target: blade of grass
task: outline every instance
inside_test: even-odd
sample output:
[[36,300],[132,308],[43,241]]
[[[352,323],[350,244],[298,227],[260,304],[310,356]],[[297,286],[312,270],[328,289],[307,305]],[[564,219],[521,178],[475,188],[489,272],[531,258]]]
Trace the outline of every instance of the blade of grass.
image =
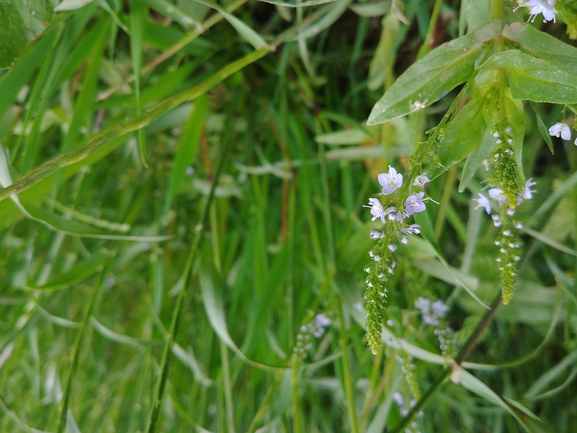
[[[142,109],[140,93],[141,83],[140,79],[141,75],[142,60],[144,47],[143,40],[143,35],[146,30],[146,25],[148,18],[148,7],[140,0],[135,0],[131,2],[131,29],[132,31],[130,41],[131,52],[133,71],[135,77],[134,84],[134,92],[136,111],[136,115],[140,117],[142,113]],[[141,127],[137,132],[137,137],[141,162],[144,167],[148,167],[146,156],[146,144],[144,131]]]
[[72,364],[68,376],[64,393],[62,399],[62,403],[57,433],[63,433],[67,423],[68,407],[72,393],[72,383],[77,370],[80,358],[80,352],[82,347],[83,339],[91,313],[94,302],[99,291],[105,280],[105,276],[107,275],[107,269],[110,262],[109,260],[104,266],[104,270],[100,274],[95,283],[90,297],[87,304],[81,327],[76,336],[73,348],[73,353]]
[[38,167],[10,186],[0,191],[0,201],[26,190],[62,169],[71,166],[69,174],[77,171],[82,167],[92,163],[102,158],[124,142],[125,137],[140,128],[149,124],[163,114],[186,102],[192,101],[212,88],[226,78],[269,53],[268,49],[263,48],[227,65],[218,72],[195,87],[184,91],[156,105],[137,119],[130,120],[120,125],[115,125],[104,130],[89,139],[85,145],[54,158]]

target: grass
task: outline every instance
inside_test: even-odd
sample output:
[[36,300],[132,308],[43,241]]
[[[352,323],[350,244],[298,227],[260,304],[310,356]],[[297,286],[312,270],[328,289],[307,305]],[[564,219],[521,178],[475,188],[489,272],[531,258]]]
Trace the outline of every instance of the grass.
[[[302,8],[238,2],[228,4],[172,2],[150,0],[128,4],[94,2],[76,11],[61,13],[10,69],[0,73],[0,139],[8,157],[1,167],[0,240],[3,252],[0,286],[0,431],[13,432],[316,432],[444,431],[491,432],[542,431],[571,432],[577,406],[574,388],[576,345],[576,185],[577,149],[554,143],[554,156],[538,137],[536,120],[529,108],[524,163],[538,181],[538,195],[521,213],[528,226],[518,288],[510,305],[486,310],[461,287],[465,282],[485,304],[498,305],[500,287],[494,267],[494,227],[469,204],[487,175],[479,171],[462,194],[457,193],[460,165],[430,184],[429,195],[441,204],[429,207],[423,220],[438,251],[418,237],[399,251],[398,270],[390,281],[385,349],[373,357],[365,344],[363,312],[364,270],[371,245],[369,212],[361,206],[379,191],[375,176],[391,164],[405,172],[415,147],[448,107],[446,102],[377,127],[364,125],[371,107],[397,75],[426,51],[435,28],[429,14],[439,14],[453,39],[459,28],[458,5],[450,3],[427,8],[418,0],[406,1],[405,14],[410,25],[400,24],[377,3],[354,4],[344,0]],[[456,331],[456,358],[466,371],[447,365],[432,328],[422,323],[414,304],[420,296],[445,300],[450,307],[447,324]],[[318,340],[305,329],[322,312],[332,323]],[[560,115],[552,106],[534,106],[547,126]],[[298,343],[311,340],[302,358]],[[402,406],[392,398],[397,391],[405,398]],[[540,420],[526,416],[530,409]]]

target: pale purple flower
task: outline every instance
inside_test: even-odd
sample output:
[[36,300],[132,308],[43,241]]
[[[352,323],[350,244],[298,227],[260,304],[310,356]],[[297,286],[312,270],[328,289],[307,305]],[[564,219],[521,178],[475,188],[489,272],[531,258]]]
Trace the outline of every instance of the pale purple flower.
[[370,231],[369,235],[371,239],[379,239],[383,237],[384,237],[384,233],[381,231],[374,229]]
[[525,186],[525,188],[523,193],[522,196],[523,199],[528,200],[532,199],[533,195],[536,191],[531,189],[532,186],[536,185],[536,182],[533,181],[531,177],[526,181]]
[[555,16],[556,12],[554,8],[555,0],[528,0],[521,5],[530,9],[530,16],[529,21],[533,22],[538,14],[543,14],[544,22],[548,21],[552,21],[556,22]]
[[412,214],[424,211],[426,208],[423,197],[424,197],[424,192],[419,192],[419,193],[411,195],[407,198],[405,205],[406,205],[406,211],[407,215],[412,215]]
[[489,197],[495,200],[501,205],[505,202],[506,198],[502,190],[498,188],[493,188],[489,190]]
[[418,175],[415,179],[413,183],[413,185],[421,188],[424,189],[426,183],[429,183],[430,181],[426,174],[421,174],[423,175]]
[[574,143],[577,147],[577,137],[574,142]]
[[315,323],[318,329],[319,328],[324,328],[328,327],[331,323],[330,319],[324,314],[317,314],[315,317]]
[[550,136],[560,137],[564,140],[570,141],[571,137],[571,131],[568,125],[564,123],[559,122],[551,126],[548,131]]
[[408,244],[408,240],[409,241],[407,236],[405,235],[403,235],[401,239],[401,243],[405,245]]
[[431,306],[433,313],[436,317],[444,317],[446,312],[449,308],[442,300],[437,300],[431,304]]
[[480,193],[478,193],[479,197],[478,199],[472,199],[478,203],[475,209],[482,207],[484,208],[487,214],[491,214],[491,206],[489,201],[485,196]]
[[398,406],[404,406],[404,399],[400,392],[395,392],[392,397],[395,402],[396,402]]
[[369,198],[369,205],[363,205],[363,207],[366,207],[371,209],[370,211],[373,216],[372,221],[377,220],[375,219],[380,218],[383,223],[385,223],[385,211],[381,203],[378,199],[374,198]]
[[400,229],[402,233],[409,234],[419,234],[420,232],[420,225],[418,224],[412,224],[408,227]]
[[422,314],[427,314],[430,312],[431,304],[430,300],[426,298],[420,297],[419,297],[417,301],[414,304],[417,309],[421,311]]
[[383,173],[378,175],[378,181],[382,187],[382,194],[387,195],[392,193],[401,187],[403,180],[402,175],[398,173],[392,166],[389,166],[389,170],[388,173]]

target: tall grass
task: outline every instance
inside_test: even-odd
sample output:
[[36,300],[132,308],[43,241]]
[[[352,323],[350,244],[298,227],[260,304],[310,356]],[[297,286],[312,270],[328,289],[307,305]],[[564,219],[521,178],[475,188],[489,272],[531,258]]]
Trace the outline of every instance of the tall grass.
[[[572,432],[577,409],[574,379],[577,372],[576,319],[577,148],[552,141],[553,155],[538,133],[539,122],[554,124],[561,110],[536,104],[524,148],[525,175],[538,179],[538,194],[519,214],[527,222],[518,285],[512,304],[500,307],[500,286],[494,263],[495,228],[475,210],[469,199],[480,190],[487,175],[478,170],[464,193],[457,193],[459,165],[429,184],[427,193],[436,200],[421,221],[426,242],[418,238],[400,248],[397,272],[389,283],[385,348],[373,357],[364,340],[363,290],[371,224],[368,210],[361,207],[379,189],[375,177],[391,164],[408,170],[410,156],[451,103],[443,99],[434,106],[379,126],[365,126],[369,111],[398,75],[432,48],[465,32],[467,24],[458,4],[412,0],[397,2],[353,3],[349,0],[285,3],[135,1],[96,1],[74,11],[59,12],[10,69],[0,72],[0,139],[6,154],[0,161],[0,241],[3,253],[0,284],[0,432],[378,432],[383,431]],[[424,325],[414,305],[419,297],[444,300],[450,307],[446,323],[457,332],[453,359],[444,358],[432,326]],[[320,313],[331,321],[318,338],[311,331]],[[464,285],[491,310],[473,300]]]

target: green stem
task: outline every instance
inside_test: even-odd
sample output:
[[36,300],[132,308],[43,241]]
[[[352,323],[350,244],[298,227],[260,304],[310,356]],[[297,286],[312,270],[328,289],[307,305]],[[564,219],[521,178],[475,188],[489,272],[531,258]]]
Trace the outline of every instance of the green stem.
[[346,337],[347,333],[345,325],[343,307],[340,298],[338,298],[338,309],[339,331],[340,338],[339,339],[339,343],[342,355],[343,375],[347,405],[347,409],[350,421],[350,431],[353,433],[359,433],[358,421],[356,413],[355,402],[353,378],[351,377],[350,363]]
[[155,388],[155,400],[147,422],[146,432],[150,433],[154,433],[156,429],[165,385],[168,378],[169,364],[170,364],[172,347],[177,334],[182,309],[183,301],[190,276],[192,267],[203,238],[205,228],[218,181],[231,146],[232,140],[225,140],[225,142],[217,168],[214,175],[209,195],[206,202],[200,222],[195,228],[195,234],[183,272],[183,284],[181,289],[178,294],[171,321],[168,338],[163,351],[160,364],[160,368],[161,374]]
[[453,165],[449,170],[440,204],[439,207],[435,224],[434,234],[436,241],[440,237],[443,227],[447,210],[452,192],[453,191],[457,173],[457,165]]

